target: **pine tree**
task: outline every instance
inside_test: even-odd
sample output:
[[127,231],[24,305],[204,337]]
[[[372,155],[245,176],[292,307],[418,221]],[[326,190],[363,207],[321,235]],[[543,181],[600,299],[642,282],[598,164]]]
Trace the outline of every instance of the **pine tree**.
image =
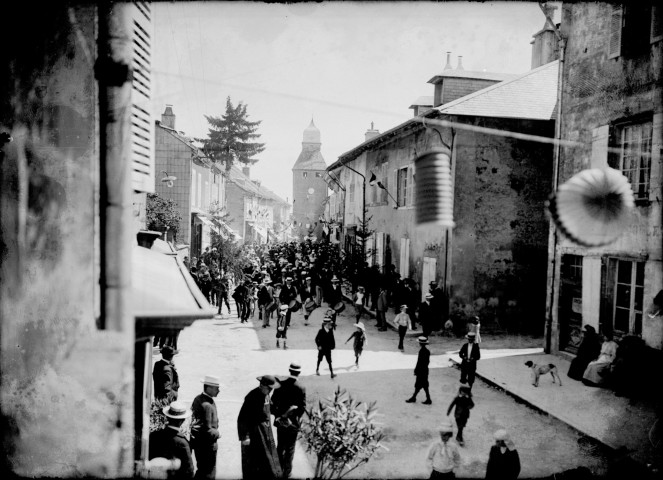
[[255,163],[259,160],[253,157],[265,150],[265,144],[252,141],[259,138],[260,134],[255,132],[262,121],[248,121],[247,105],[241,102],[234,107],[229,96],[227,98],[225,114],[220,117],[204,115],[210,125],[207,139],[197,139],[203,143],[203,151],[215,162],[224,164],[227,172],[236,161],[246,165],[250,165]]

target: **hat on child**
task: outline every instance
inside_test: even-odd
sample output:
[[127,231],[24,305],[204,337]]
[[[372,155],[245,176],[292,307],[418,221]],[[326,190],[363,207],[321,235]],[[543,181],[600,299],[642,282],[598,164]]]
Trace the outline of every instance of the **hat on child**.
[[363,323],[361,322],[359,322],[355,324],[355,327],[361,329],[362,331],[365,330],[365,327]]
[[418,339],[419,344],[425,345],[429,344],[429,341],[427,337],[423,336],[419,336]]
[[444,419],[440,425],[439,428],[439,432],[442,433],[453,433],[453,426],[450,420]]

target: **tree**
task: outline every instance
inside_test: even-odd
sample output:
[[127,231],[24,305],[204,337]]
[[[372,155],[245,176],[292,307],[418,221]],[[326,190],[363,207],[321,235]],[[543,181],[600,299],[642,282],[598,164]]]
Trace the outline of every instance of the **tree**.
[[161,197],[156,193],[147,193],[146,212],[146,221],[148,230],[172,232],[173,239],[176,239],[182,218],[178,208],[178,204],[171,199],[165,199]]
[[204,115],[210,125],[207,139],[196,139],[202,143],[205,154],[215,162],[224,164],[227,172],[236,161],[246,165],[250,165],[255,163],[259,160],[253,157],[265,150],[265,143],[252,142],[261,136],[256,132],[261,121],[252,122],[248,120],[247,105],[240,102],[234,107],[229,96],[227,98],[225,114],[220,117]]
[[315,454],[317,459],[314,478],[319,479],[341,478],[368,462],[378,448],[384,448],[380,443],[383,438],[383,433],[374,420],[377,414],[376,401],[366,405],[354,399],[338,386],[333,397],[319,402],[317,406],[306,409],[306,419],[302,427],[301,433],[307,452]]

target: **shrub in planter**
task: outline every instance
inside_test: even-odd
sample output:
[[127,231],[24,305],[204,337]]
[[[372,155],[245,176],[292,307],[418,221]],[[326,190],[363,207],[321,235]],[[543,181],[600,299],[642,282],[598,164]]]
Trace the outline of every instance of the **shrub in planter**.
[[318,404],[306,409],[306,416],[301,431],[301,437],[305,444],[307,452],[314,454],[317,459],[314,478],[327,479],[342,478],[360,466],[368,462],[378,448],[385,448],[380,443],[383,438],[382,430],[375,421],[377,413],[376,402],[365,404],[354,399],[344,390],[338,387],[332,397],[318,402]]

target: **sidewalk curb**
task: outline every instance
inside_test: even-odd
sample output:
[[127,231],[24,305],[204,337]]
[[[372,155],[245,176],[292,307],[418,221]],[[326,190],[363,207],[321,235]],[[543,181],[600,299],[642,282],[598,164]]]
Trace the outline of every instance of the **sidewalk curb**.
[[[556,419],[566,425],[577,433],[601,445],[614,453],[618,449],[583,431],[559,417],[545,410],[526,399],[515,393],[480,374],[477,371],[475,375],[488,385],[501,391],[513,398],[519,403],[527,406],[540,413]],[[449,360],[453,365],[455,367],[460,370],[460,363],[450,357]]]

